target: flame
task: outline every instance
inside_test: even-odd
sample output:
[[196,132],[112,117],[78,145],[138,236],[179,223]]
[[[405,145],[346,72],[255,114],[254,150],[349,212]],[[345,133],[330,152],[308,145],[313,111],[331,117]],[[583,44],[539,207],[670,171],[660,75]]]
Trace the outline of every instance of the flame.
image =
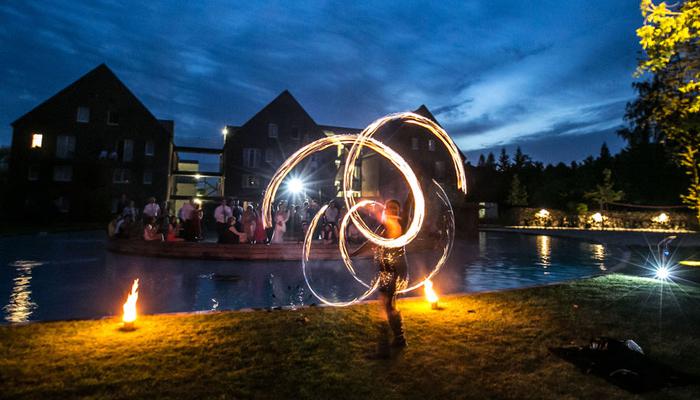
[[433,304],[438,302],[438,297],[436,293],[433,288],[433,283],[431,280],[427,280],[424,282],[425,290],[425,294],[426,298],[429,303]]
[[139,279],[135,279],[132,286],[131,291],[126,301],[123,306],[123,322],[128,323],[132,323],[136,320],[137,316],[136,307],[136,303],[138,299],[138,287]]

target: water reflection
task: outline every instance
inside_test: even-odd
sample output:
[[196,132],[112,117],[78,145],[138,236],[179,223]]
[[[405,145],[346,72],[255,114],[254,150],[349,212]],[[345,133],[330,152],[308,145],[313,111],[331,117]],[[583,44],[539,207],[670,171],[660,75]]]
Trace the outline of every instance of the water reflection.
[[599,269],[606,272],[607,269],[605,265],[606,250],[604,245],[600,244],[589,244],[589,248],[591,252],[593,260],[595,261]]
[[[550,237],[541,235],[537,237],[537,248],[539,259],[539,264],[543,266],[544,269],[548,268],[551,264],[551,248]],[[547,272],[544,273],[547,274]]]
[[[298,261],[264,262],[186,260],[120,255],[106,252],[103,241],[86,241],[95,233],[73,233],[34,238],[0,238],[0,266],[11,266],[0,269],[0,299],[9,300],[4,307],[1,323],[74,318],[92,318],[119,314],[124,300],[122,288],[128,288],[135,278],[140,278],[140,307],[143,314],[177,312],[309,305],[318,302],[307,289]],[[615,248],[550,237],[481,232],[478,240],[456,240],[454,250],[444,267],[433,281],[439,293],[471,292],[522,287],[569,280],[600,273],[617,252]],[[365,289],[350,278],[341,261],[326,261],[310,267],[311,277],[326,297],[337,300],[345,300]],[[440,254],[409,249],[409,260],[412,276],[422,276],[424,267],[431,265]],[[370,280],[376,271],[370,259],[357,259],[358,273]],[[408,295],[424,295],[422,290]],[[36,273],[33,267],[40,266],[40,273]],[[42,260],[42,262],[15,260]]]
[[32,292],[31,290],[32,268],[42,265],[43,263],[34,261],[22,260],[18,260],[8,265],[16,268],[17,274],[13,280],[13,284],[10,295],[8,304],[3,307],[5,314],[5,320],[12,323],[17,323],[29,321],[31,315],[37,307],[36,303],[32,301],[31,296]]

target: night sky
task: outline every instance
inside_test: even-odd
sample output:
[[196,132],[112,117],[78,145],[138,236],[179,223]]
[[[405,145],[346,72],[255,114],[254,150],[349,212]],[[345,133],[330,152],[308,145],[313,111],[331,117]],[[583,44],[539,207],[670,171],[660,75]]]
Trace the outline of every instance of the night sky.
[[176,120],[176,144],[219,146],[223,124],[240,125],[283,90],[288,88],[319,124],[361,127],[388,113],[414,109],[425,103],[473,162],[480,152],[520,146],[534,158],[547,162],[569,161],[597,153],[604,140],[615,152],[624,145],[614,132],[621,124],[625,103],[635,96],[630,86],[640,49],[634,32],[641,22],[638,0],[574,1],[520,1],[360,2],[287,1],[271,2],[233,1],[43,1],[5,0],[0,7],[0,146],[11,143],[11,122],[100,63],[105,61],[158,118]]

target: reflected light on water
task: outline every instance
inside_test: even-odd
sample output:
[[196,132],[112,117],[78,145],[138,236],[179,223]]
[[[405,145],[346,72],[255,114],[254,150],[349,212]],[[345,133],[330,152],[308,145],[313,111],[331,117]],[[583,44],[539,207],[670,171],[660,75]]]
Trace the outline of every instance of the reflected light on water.
[[551,265],[551,244],[549,236],[539,235],[541,236],[537,236],[537,250],[539,258],[539,262],[545,269]]
[[13,280],[13,285],[8,304],[2,308],[5,313],[5,320],[11,323],[18,323],[27,321],[37,306],[31,299],[32,290],[30,285],[32,277],[32,268],[42,265],[43,263],[33,261],[19,260],[8,265],[12,267],[16,267],[17,276]]
[[591,244],[590,249],[592,256],[593,260],[595,260],[600,270],[604,271],[607,270],[605,263],[605,257],[606,253],[605,250],[605,246],[601,244]]

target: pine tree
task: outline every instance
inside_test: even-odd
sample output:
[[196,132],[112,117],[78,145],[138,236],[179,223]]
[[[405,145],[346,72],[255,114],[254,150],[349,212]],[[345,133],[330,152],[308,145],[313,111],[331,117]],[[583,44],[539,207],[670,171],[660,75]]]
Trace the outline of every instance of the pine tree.
[[507,153],[505,148],[502,148],[501,151],[498,162],[498,170],[502,172],[505,172],[509,170],[511,166],[510,159]]
[[494,169],[496,168],[495,156],[494,155],[492,152],[489,152],[489,153],[486,160],[486,167],[488,167]]
[[515,206],[527,206],[528,198],[526,188],[524,185],[522,185],[517,174],[514,174],[511,183],[510,191],[507,200],[510,205]]
[[486,162],[483,154],[480,154],[478,161],[477,167],[484,167]]

